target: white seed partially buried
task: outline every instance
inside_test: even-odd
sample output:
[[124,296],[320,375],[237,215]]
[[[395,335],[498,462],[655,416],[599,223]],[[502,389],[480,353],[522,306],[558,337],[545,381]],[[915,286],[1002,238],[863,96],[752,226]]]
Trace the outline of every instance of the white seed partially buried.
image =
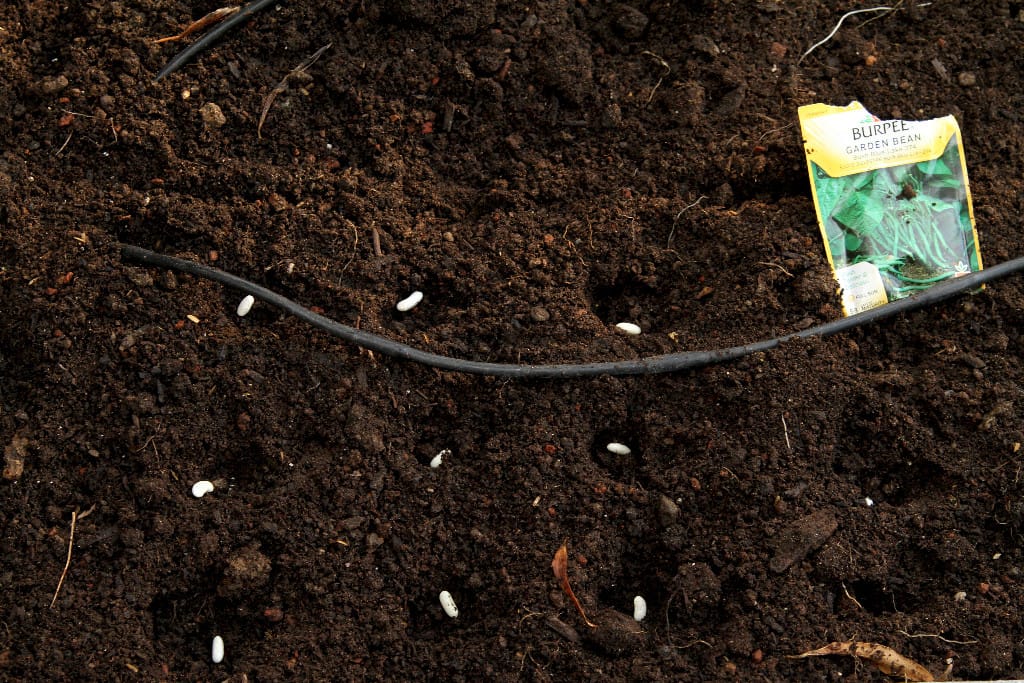
[[215,487],[212,482],[205,480],[201,480],[193,484],[191,491],[193,496],[197,498],[201,498],[206,494],[213,491]]
[[433,457],[429,464],[431,468],[435,469],[440,467],[443,461],[444,457],[451,455],[451,449],[444,449]]
[[244,317],[250,312],[255,302],[255,298],[251,295],[246,295],[238,305],[236,312],[239,317]]
[[626,334],[631,335],[640,335],[642,331],[640,327],[634,323],[624,322],[619,322],[615,327]]
[[627,445],[616,442],[607,443],[606,449],[613,454],[625,456],[630,455],[632,451]]
[[224,658],[224,642],[221,636],[218,635],[213,638],[211,650],[211,658],[213,662],[218,664],[222,662]]
[[425,295],[420,291],[414,291],[414,292],[397,303],[396,308],[399,312],[406,312],[412,309],[420,303]]
[[452,618],[456,618],[459,613],[457,606],[450,592],[446,591],[442,591],[439,595],[439,601],[445,613]]
[[633,612],[633,617],[635,621],[640,622],[647,616],[647,605],[645,599],[641,596],[635,596],[633,602],[634,611]]

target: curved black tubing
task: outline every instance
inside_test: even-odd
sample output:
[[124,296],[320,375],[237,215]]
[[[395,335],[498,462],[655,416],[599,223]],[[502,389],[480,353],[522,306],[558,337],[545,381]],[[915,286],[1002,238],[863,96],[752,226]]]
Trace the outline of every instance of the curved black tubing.
[[787,340],[834,334],[936,303],[1024,269],[1024,256],[1019,258],[941,283],[916,295],[858,314],[785,335],[749,344],[714,350],[684,352],[633,360],[573,364],[521,365],[464,360],[426,352],[381,336],[352,328],[313,312],[278,294],[244,279],[205,265],[160,254],[136,246],[122,245],[122,258],[145,265],[166,268],[219,282],[272,305],[332,335],[379,353],[450,371],[511,378],[575,378],[605,375],[639,375],[664,373],[704,367],[775,348]]
[[207,48],[226,33],[255,13],[266,8],[275,2],[280,2],[284,0],[254,0],[204,35],[194,43],[180,52],[166,64],[156,76],[153,81],[155,83],[178,69]]

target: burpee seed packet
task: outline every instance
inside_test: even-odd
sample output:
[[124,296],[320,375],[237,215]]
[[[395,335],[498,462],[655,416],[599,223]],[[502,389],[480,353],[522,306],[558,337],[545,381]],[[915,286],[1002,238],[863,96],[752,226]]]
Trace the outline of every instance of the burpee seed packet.
[[923,121],[882,120],[870,114],[858,101],[843,107],[814,104],[800,107],[799,114],[815,207],[828,258],[838,283],[845,315],[852,315],[907,296],[945,280],[982,269],[959,126],[953,116]]

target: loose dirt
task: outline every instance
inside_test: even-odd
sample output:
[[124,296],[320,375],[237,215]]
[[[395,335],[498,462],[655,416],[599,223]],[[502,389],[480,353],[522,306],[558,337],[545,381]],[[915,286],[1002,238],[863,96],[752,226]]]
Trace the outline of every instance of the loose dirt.
[[[841,315],[813,213],[795,110],[804,103],[861,101],[879,117],[929,118],[954,113],[962,126],[984,260],[994,264],[1022,254],[1024,19],[1020,2],[902,3],[894,14],[852,16],[830,41],[796,63],[855,4],[815,2],[428,1],[286,2],[259,15],[189,66],[154,85],[151,79],[179,46],[153,43],[221,5],[215,1],[68,2],[17,0],[0,5],[0,433],[6,468],[0,491],[0,679],[25,681],[528,680],[886,680],[854,657],[785,658],[841,640],[883,644],[931,669],[961,678],[1024,677],[1022,494],[1024,295],[1020,278],[1005,279],[976,294],[827,339],[810,339],[708,370],[653,377],[517,382],[445,373],[359,350],[258,304],[245,319],[234,314],[241,296],[214,283],[123,263],[117,245],[126,242],[208,263],[256,281],[342,322],[439,353],[482,360],[530,363],[611,360],[744,343],[829,321]],[[550,561],[564,541],[572,587],[599,629],[588,628],[558,587]],[[286,75],[330,42],[322,58],[280,92],[256,135],[263,100]],[[67,576],[52,608],[76,509],[78,516]],[[426,293],[419,307],[399,315],[394,304],[416,289]],[[451,591],[460,616],[447,618],[437,597]],[[631,621],[634,595],[647,599],[647,620]],[[224,662],[209,659],[214,635],[225,639]],[[200,500],[189,489],[203,478],[217,487]],[[613,326],[636,322],[645,334],[628,337]],[[611,440],[630,446],[628,456],[606,451]]]

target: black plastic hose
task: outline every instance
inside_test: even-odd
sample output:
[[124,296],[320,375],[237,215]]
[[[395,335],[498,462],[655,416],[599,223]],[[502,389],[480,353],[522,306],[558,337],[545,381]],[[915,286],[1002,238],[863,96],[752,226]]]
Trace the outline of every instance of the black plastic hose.
[[666,373],[699,368],[772,349],[789,340],[834,334],[937,303],[1024,269],[1024,256],[979,271],[940,283],[918,294],[854,315],[789,334],[749,344],[707,351],[691,351],[623,361],[537,365],[494,363],[458,359],[423,351],[378,335],[355,329],[318,314],[272,291],[239,277],[205,265],[160,254],[136,246],[122,245],[122,258],[145,265],[165,268],[219,282],[274,306],[332,335],[373,351],[444,370],[482,375],[522,379],[545,378],[575,378],[608,375],[624,376]]
[[282,2],[282,0],[254,0],[228,18],[172,58],[161,70],[152,81],[155,83],[177,70],[196,56],[205,50],[226,33],[255,13],[264,9],[276,2]]

